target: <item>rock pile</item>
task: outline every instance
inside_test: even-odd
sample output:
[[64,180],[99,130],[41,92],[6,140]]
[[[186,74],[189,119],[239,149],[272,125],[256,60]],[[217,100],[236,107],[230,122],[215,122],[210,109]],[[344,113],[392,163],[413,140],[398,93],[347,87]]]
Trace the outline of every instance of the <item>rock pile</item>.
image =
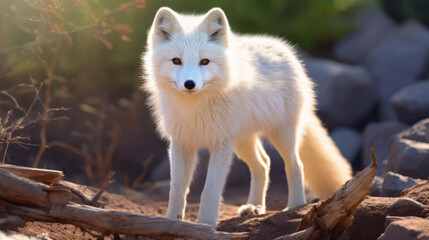
[[[343,99],[343,103],[361,102],[361,105],[349,105],[350,108],[360,114],[357,123],[350,119],[336,120],[332,113],[335,108],[339,110],[336,114],[356,118],[356,115],[349,115],[337,108],[342,103],[336,103],[329,106],[321,104],[319,108],[321,117],[332,131],[332,136],[344,155],[357,166],[367,166],[370,161],[369,149],[374,147],[379,164],[370,195],[383,197],[404,197],[391,204],[386,212],[387,216],[379,219],[384,225],[367,238],[359,232],[359,226],[351,226],[349,239],[413,239],[429,239],[429,222],[424,213],[428,207],[428,201],[420,199],[413,200],[405,197],[410,196],[408,188],[419,189],[427,193],[419,193],[429,198],[427,191],[429,172],[429,29],[417,22],[410,20],[400,24],[395,23],[378,10],[369,10],[358,14],[354,19],[356,30],[337,43],[333,49],[333,57],[342,63],[330,62],[338,66],[345,66],[345,70],[351,66],[362,69],[360,76],[356,73],[354,77],[368,83],[367,88],[374,88],[372,92],[352,87],[350,93],[344,95],[349,99]],[[361,137],[350,136],[339,139],[336,132],[345,127],[350,128],[358,133],[363,128]],[[319,62],[319,59],[306,58],[309,73],[316,81],[321,70],[313,67],[312,61]],[[319,86],[323,92],[319,97],[338,94],[334,88]],[[356,146],[361,138],[361,154],[350,155],[351,151],[349,145]],[[341,84],[353,85],[345,77]],[[319,77],[325,82],[330,82],[323,77]],[[343,92],[349,87],[342,87]]]

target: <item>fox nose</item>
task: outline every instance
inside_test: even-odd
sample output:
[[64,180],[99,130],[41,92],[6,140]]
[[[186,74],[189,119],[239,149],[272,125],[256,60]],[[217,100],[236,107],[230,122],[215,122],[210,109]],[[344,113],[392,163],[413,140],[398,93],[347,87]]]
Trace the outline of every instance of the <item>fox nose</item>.
[[194,81],[192,80],[186,80],[184,84],[185,88],[189,90],[191,90],[196,87],[194,86],[196,85]]

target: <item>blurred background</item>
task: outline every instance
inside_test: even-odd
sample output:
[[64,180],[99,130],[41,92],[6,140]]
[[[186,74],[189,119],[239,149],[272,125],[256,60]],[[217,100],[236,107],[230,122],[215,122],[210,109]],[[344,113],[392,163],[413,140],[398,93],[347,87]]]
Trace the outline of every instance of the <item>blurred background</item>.
[[[331,0],[275,1],[253,0],[218,1],[78,0],[1,0],[0,5],[0,157],[5,163],[63,170],[67,179],[79,183],[99,186],[110,169],[116,172],[116,185],[138,189],[147,189],[169,178],[166,142],[159,140],[145,104],[145,94],[140,91],[140,54],[145,50],[146,34],[159,7],[168,6],[179,12],[190,13],[203,13],[214,7],[220,7],[225,11],[233,31],[240,33],[261,33],[282,37],[297,47],[300,57],[307,66],[308,73],[317,84],[319,114],[343,153],[357,171],[369,162],[369,148],[375,146],[380,161],[387,159],[390,147],[389,138],[429,115],[429,103],[420,101],[428,94],[417,92],[426,89],[429,76],[429,0]],[[235,161],[234,168],[240,169],[230,179],[230,186],[248,186],[248,171],[244,164]],[[285,186],[282,163],[274,149],[267,144],[273,163],[272,176],[281,179],[281,185]],[[201,152],[203,170],[207,152]],[[414,84],[421,84],[411,90],[403,89]],[[194,192],[202,187],[197,180]]]

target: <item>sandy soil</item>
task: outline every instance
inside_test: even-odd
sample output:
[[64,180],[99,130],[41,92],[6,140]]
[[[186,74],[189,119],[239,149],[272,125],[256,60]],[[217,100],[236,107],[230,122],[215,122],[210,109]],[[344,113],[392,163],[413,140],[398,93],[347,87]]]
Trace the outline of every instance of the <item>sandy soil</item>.
[[[166,213],[167,205],[167,199],[161,200],[159,196],[152,196],[125,188],[122,195],[114,194],[106,192],[102,195],[101,201],[105,207],[102,208],[109,210],[115,210],[134,213],[164,217]],[[48,236],[53,239],[68,239],[72,240],[85,239],[89,240],[101,238],[98,232],[88,232],[69,224],[35,222],[27,222],[24,227],[16,228],[16,232],[33,236],[39,236],[43,235]],[[238,209],[238,207],[227,203],[222,205],[219,218],[220,221],[236,217]],[[199,203],[191,203],[188,204],[185,221],[195,222],[198,215]],[[62,182],[84,193],[87,197],[91,197],[96,193],[97,189],[66,182]],[[113,239],[113,235],[103,238],[106,239]],[[133,238],[127,238],[120,236],[124,239],[135,239]]]
[[[312,205],[310,204],[296,208],[291,211],[284,212],[278,211],[283,208],[285,196],[281,195],[272,195],[268,197],[268,207],[269,211],[264,215],[253,217],[247,217],[237,218],[237,211],[240,205],[246,200],[246,196],[242,194],[227,197],[221,208],[219,219],[219,230],[233,232],[250,232],[250,239],[273,239],[280,236],[294,232],[302,218]],[[358,208],[355,216],[355,220],[351,228],[349,229],[347,239],[351,240],[356,239],[376,239],[385,229],[385,218],[389,213],[388,206],[398,199],[394,198],[368,197]],[[101,199],[105,209],[122,211],[162,217],[166,215],[167,203],[165,197],[151,195],[128,189],[124,189],[120,194],[104,193]],[[87,232],[70,224],[32,222],[27,222],[24,227],[16,229],[17,232],[34,236],[46,235],[53,239],[114,239],[114,235],[101,237],[98,232]],[[429,184],[427,181],[403,192],[404,197],[409,197],[423,204],[423,210],[412,215],[423,217],[429,217],[429,211],[428,199],[429,193]],[[199,206],[195,201],[196,198],[191,196],[186,212],[186,221],[194,222],[197,218]],[[91,197],[96,193],[97,189],[70,183],[66,183],[84,193],[87,197]],[[121,236],[120,239],[135,239]],[[365,231],[361,230],[365,227]]]

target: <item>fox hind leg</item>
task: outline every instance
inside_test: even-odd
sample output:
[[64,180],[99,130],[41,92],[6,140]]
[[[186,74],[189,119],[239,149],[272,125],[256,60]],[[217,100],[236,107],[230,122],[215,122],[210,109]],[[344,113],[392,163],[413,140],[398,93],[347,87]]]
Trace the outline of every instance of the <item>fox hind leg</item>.
[[285,168],[288,186],[288,201],[286,210],[293,207],[306,203],[305,191],[304,184],[304,179],[303,164],[300,159],[298,148],[299,148],[298,141],[298,137],[296,131],[281,131],[274,134],[270,136],[270,140],[278,151],[283,159],[285,164]]
[[235,144],[234,150],[237,156],[245,162],[249,167],[251,174],[251,182],[248,200],[246,204],[241,206],[239,209],[239,216],[254,215],[264,214],[266,206],[265,205],[266,192],[268,187],[269,179],[269,174],[270,160],[263,148],[263,146],[260,140],[256,135],[252,137],[248,138],[237,141]]

